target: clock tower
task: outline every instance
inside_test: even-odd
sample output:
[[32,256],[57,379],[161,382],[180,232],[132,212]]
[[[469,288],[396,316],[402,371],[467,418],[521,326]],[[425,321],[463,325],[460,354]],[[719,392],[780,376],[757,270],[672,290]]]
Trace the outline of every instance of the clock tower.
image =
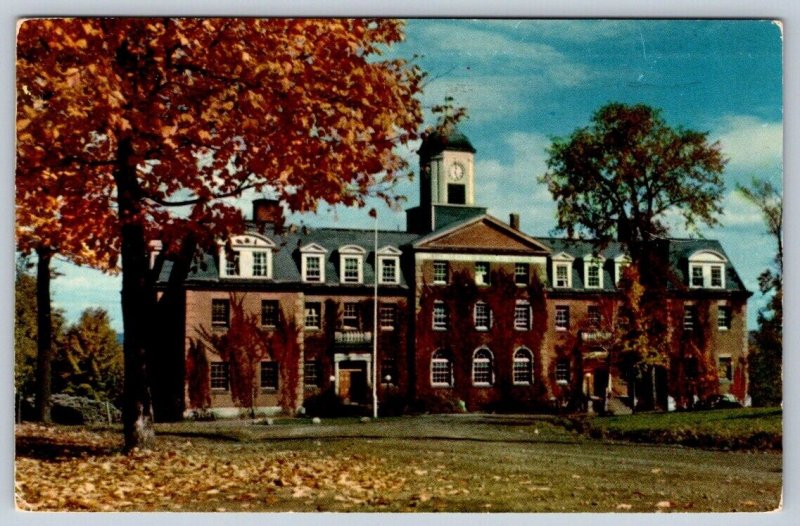
[[438,131],[432,133],[424,139],[418,153],[420,157],[420,206],[407,211],[409,230],[420,233],[433,231],[449,223],[484,213],[486,209],[475,206],[475,180],[474,155],[476,151],[468,139],[461,131],[454,127],[446,132]]
[[476,151],[466,136],[456,128],[447,133],[434,132],[424,140],[419,152],[420,158],[420,182],[421,206],[441,204],[474,206],[474,155]]

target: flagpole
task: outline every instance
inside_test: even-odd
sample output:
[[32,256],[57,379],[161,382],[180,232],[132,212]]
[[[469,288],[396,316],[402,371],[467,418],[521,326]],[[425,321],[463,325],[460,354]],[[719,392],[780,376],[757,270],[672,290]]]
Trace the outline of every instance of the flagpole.
[[378,372],[377,350],[378,330],[378,275],[380,271],[378,263],[378,220],[377,211],[373,209],[375,222],[374,223],[374,285],[373,318],[373,344],[372,361],[373,365],[372,370],[372,389],[373,411],[373,418],[377,420],[378,414],[378,399],[377,394]]

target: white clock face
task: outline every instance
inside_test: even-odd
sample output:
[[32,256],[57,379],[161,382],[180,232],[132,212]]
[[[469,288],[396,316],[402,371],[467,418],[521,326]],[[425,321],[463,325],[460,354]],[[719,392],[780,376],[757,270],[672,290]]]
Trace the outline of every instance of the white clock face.
[[454,163],[450,168],[449,172],[451,180],[457,181],[462,179],[464,175],[464,167],[458,163]]

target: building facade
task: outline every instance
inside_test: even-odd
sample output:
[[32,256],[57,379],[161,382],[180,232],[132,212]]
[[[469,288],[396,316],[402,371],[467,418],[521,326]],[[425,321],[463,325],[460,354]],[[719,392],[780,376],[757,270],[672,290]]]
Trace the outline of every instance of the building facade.
[[[256,200],[248,230],[221,243],[218,250],[187,270],[175,292],[181,315],[183,413],[201,409],[236,415],[243,402],[264,412],[295,411],[327,398],[346,405],[370,405],[374,377],[380,404],[401,401],[399,407],[464,407],[468,410],[608,409],[609,400],[629,406],[643,400],[661,407],[686,405],[711,394],[732,393],[742,400],[746,395],[746,302],[749,294],[720,244],[713,240],[665,239],[657,248],[668,272],[663,312],[672,343],[648,375],[632,375],[615,357],[622,299],[619,284],[630,259],[618,243],[601,246],[594,242],[530,236],[520,230],[518,216],[512,214],[506,224],[475,204],[479,196],[473,146],[457,129],[448,135],[432,134],[420,148],[420,205],[408,210],[406,232],[284,227],[278,202]],[[163,293],[175,280],[175,263],[153,256]],[[247,386],[252,398],[239,393],[242,375],[254,378]]]

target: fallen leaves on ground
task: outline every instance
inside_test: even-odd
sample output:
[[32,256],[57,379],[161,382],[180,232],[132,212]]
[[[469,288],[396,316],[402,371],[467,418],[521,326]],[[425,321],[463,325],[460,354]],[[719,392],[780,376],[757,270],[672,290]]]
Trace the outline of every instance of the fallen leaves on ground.
[[[344,508],[361,504],[380,505],[381,494],[401,492],[409,475],[385,467],[381,459],[367,456],[332,458],[313,451],[297,452],[267,452],[263,455],[241,455],[229,460],[188,442],[175,445],[170,450],[137,451],[125,456],[118,451],[119,435],[33,425],[24,425],[17,428],[18,449],[28,452],[29,456],[18,455],[16,461],[16,495],[18,508],[22,510],[82,510],[91,511],[196,509],[201,498],[204,510],[247,509],[257,504],[262,508],[271,501],[287,495],[297,499],[334,500]],[[47,444],[50,453],[35,455],[33,449],[37,445]]]

